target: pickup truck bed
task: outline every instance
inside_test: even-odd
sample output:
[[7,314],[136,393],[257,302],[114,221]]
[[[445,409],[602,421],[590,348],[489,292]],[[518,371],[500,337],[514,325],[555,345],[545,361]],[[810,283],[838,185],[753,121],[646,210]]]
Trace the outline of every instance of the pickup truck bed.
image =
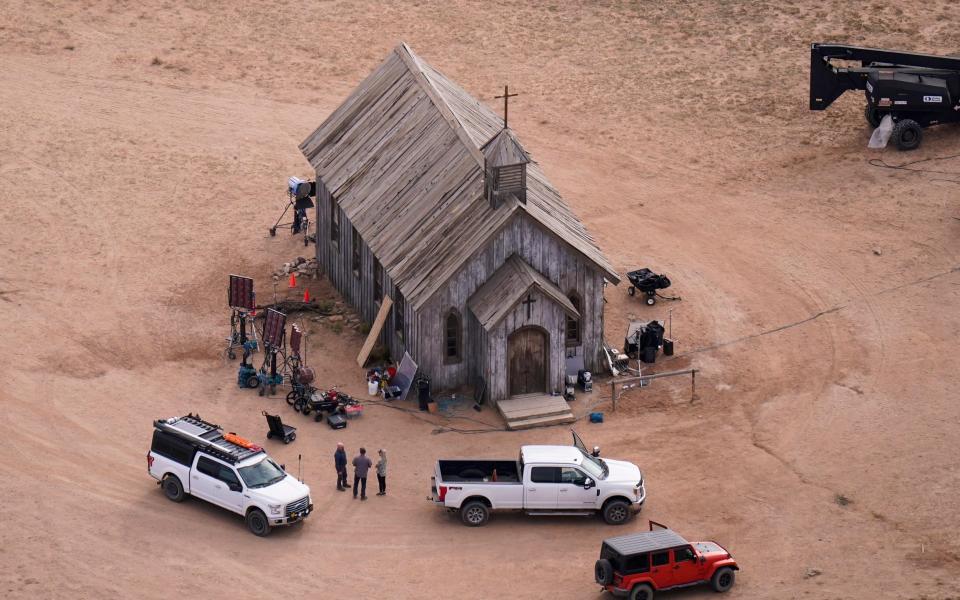
[[520,483],[519,474],[519,465],[517,461],[497,460],[439,460],[439,469],[442,482],[452,483],[461,482],[483,482]]

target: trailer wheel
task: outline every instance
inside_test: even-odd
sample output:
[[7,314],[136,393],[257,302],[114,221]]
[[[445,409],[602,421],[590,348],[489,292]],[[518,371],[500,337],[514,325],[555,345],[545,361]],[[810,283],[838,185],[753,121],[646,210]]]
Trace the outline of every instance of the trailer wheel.
[[246,381],[246,387],[251,389],[259,387],[259,380],[256,375],[254,375],[249,377]]
[[297,400],[300,395],[295,391],[290,391],[286,397],[286,401],[288,405],[295,406]]
[[903,151],[916,149],[920,144],[922,140],[922,130],[918,123],[911,119],[904,119],[896,122],[891,136],[898,149]]
[[870,126],[874,128],[878,127],[885,113],[881,113],[879,109],[868,104],[865,108],[864,115],[866,120]]
[[489,518],[489,510],[483,502],[475,500],[469,502],[460,508],[460,514],[462,522],[466,525],[472,527],[478,527],[484,525]]
[[167,475],[163,480],[162,488],[167,498],[175,502],[181,502],[184,500],[186,495],[181,482],[175,475]]

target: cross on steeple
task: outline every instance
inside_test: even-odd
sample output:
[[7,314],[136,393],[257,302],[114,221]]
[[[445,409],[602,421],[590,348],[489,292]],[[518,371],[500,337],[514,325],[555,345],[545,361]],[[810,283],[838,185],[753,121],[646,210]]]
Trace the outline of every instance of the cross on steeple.
[[507,128],[508,114],[508,101],[510,97],[515,97],[519,94],[510,94],[508,89],[508,85],[504,85],[504,94],[501,96],[495,96],[495,99],[503,98],[504,102],[504,128]]
[[526,298],[521,302],[526,306],[527,312],[526,316],[529,320],[531,316],[531,305],[537,301],[532,298],[529,293]]

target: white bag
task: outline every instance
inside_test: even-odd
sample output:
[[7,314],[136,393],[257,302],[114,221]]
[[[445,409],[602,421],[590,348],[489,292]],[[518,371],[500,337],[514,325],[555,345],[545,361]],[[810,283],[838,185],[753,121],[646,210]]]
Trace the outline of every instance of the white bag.
[[885,148],[891,136],[893,128],[893,124],[892,117],[887,113],[882,119],[878,127],[873,131],[867,148],[876,149],[881,149]]

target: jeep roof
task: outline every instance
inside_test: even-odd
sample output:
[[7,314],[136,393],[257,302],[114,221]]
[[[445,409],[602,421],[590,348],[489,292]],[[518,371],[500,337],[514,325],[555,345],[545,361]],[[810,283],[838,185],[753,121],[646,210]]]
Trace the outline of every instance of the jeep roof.
[[690,544],[690,543],[677,533],[669,529],[659,529],[652,531],[631,534],[605,539],[603,544],[618,554],[624,556],[669,549]]

